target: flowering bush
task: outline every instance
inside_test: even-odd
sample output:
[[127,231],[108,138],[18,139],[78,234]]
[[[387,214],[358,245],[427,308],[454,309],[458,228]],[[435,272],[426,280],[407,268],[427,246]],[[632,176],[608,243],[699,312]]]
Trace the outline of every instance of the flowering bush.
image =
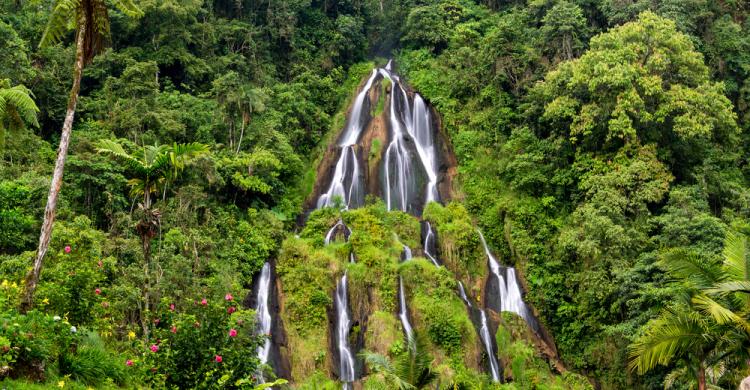
[[33,310],[24,316],[13,311],[0,312],[0,366],[5,367],[5,375],[15,376],[24,376],[38,380],[44,378],[45,370],[50,363],[56,362],[59,356],[68,353],[71,344],[75,336],[70,330],[71,325],[58,317],[49,316]]
[[[155,386],[186,388],[219,388],[223,389],[244,388],[251,388],[256,381],[255,375],[259,366],[259,361],[255,356],[255,351],[261,344],[262,339],[255,335],[255,319],[254,312],[237,308],[231,299],[219,302],[208,299],[197,300],[185,310],[174,309],[172,305],[165,305],[159,313],[158,321],[154,321],[151,343],[144,347],[140,360],[132,357],[122,364],[131,365],[130,370],[140,370],[149,382]],[[226,310],[230,307],[236,310]]]

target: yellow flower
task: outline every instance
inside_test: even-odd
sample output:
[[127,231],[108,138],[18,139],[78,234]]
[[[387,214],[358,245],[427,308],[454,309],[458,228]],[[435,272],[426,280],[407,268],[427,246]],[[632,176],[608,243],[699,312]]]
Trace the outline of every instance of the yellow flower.
[[136,336],[135,332],[131,331],[129,331],[128,334],[128,338],[131,340],[133,340]]
[[18,286],[16,282],[12,282],[11,285],[12,288],[17,288],[17,286]]
[[46,305],[47,304],[49,304],[49,300],[48,298],[44,298],[42,301],[42,303]]
[[9,284],[7,280],[4,279],[0,285],[1,286],[4,288],[7,288]]
[[57,384],[58,387],[63,388],[65,385],[65,381],[59,381]]

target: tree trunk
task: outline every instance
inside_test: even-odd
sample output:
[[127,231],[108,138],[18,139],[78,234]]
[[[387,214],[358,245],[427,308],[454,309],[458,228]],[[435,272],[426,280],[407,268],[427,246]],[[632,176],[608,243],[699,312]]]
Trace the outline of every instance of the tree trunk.
[[141,236],[144,259],[144,286],[143,291],[144,303],[143,310],[141,313],[141,320],[145,340],[149,338],[149,324],[150,298],[150,289],[151,247],[150,243],[151,239],[150,229],[146,227],[150,226],[150,189],[147,183],[144,187],[144,199],[143,220],[147,222],[139,231]]
[[150,267],[151,263],[150,259],[151,251],[151,247],[150,242],[152,238],[148,235],[141,235],[144,258],[144,289],[143,287],[144,303],[143,310],[141,314],[141,321],[145,340],[149,338],[149,330],[148,315],[150,308]]
[[243,138],[245,126],[246,126],[246,122],[243,117],[243,119],[241,127],[241,131],[239,139],[237,146],[236,153],[237,155],[239,152],[241,147],[241,143]]
[[48,250],[55,217],[57,200],[61,188],[64,169],[78,98],[84,63],[84,41],[87,21],[85,13],[81,13],[78,23],[78,30],[76,40],[76,58],[74,70],[73,84],[71,88],[54,170],[44,214],[44,218],[40,234],[39,245],[33,267],[26,276],[25,289],[21,299],[20,311],[24,313],[31,309],[33,305],[33,298],[40,276],[44,258]]
[[698,385],[698,390],[706,390],[706,383],[705,370],[703,362],[701,362],[703,361],[699,362],[697,377]]

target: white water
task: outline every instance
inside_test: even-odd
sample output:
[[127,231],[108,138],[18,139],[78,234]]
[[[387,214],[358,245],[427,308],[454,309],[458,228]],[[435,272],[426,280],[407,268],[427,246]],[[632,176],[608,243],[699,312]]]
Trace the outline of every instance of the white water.
[[413,339],[413,329],[410,323],[408,316],[408,308],[407,308],[402,278],[399,276],[399,300],[400,308],[399,317],[402,323],[408,342],[411,342]]
[[355,206],[352,201],[357,202],[361,196],[362,185],[361,183],[359,162],[357,156],[354,146],[350,145],[342,146],[341,155],[336,165],[333,177],[328,191],[320,196],[317,203],[317,208],[329,207],[334,205],[336,198],[341,198],[344,208],[348,209]]
[[[343,276],[337,283],[334,300],[334,303],[337,316],[336,333],[337,347],[339,354],[339,378],[344,383],[343,388],[347,389],[351,388],[350,383],[355,380],[354,363],[354,358],[349,345],[349,333],[351,325],[348,309],[348,277],[346,271]],[[340,219],[327,233],[324,241],[326,245],[330,244],[335,237],[336,231],[341,228],[346,228],[346,240],[352,231]],[[350,253],[349,260],[352,264],[354,261],[354,254]]]
[[[409,319],[408,312],[402,278],[399,276],[399,307],[400,305],[399,317],[402,323],[403,328],[407,338],[407,342],[413,341],[413,329],[410,323]],[[403,248],[403,255],[404,261],[408,261],[412,259],[412,254],[411,250],[408,246],[404,245]]]
[[357,141],[363,129],[360,122],[361,122],[364,101],[367,96],[378,73],[377,69],[373,69],[372,73],[364,87],[356,97],[353,105],[347,127],[342,136],[339,143],[339,146],[348,146],[356,144]]
[[352,382],[354,379],[354,360],[350,349],[348,340],[351,323],[349,316],[348,309],[347,272],[346,271],[337,285],[336,289],[335,302],[337,317],[337,344],[339,352],[339,377],[342,382]]
[[[437,158],[436,158],[432,124],[429,111],[420,94],[415,94],[412,113],[413,116],[411,120],[406,122],[409,133],[414,138],[416,147],[418,154],[428,176],[425,204],[438,199],[437,188]],[[402,88],[402,92],[405,98],[407,97]]]
[[[257,349],[257,355],[262,364],[267,364],[271,346],[271,342],[270,338],[271,332],[272,319],[270,311],[269,298],[271,290],[271,268],[270,263],[266,262],[262,268],[258,286],[256,311],[258,320],[258,333],[267,337],[265,339],[264,344]],[[259,376],[261,383],[264,379],[262,373]]]
[[[397,82],[390,72],[384,70],[380,72],[387,78],[392,81],[393,85],[391,89],[390,108],[391,141],[386,150],[384,161],[385,165],[386,195],[386,202],[388,210],[396,209],[406,211],[408,206],[409,192],[408,184],[410,179],[414,174],[408,152],[404,142],[404,132],[396,110],[397,100],[393,92],[396,87]],[[405,104],[408,108],[408,100]]]
[[486,315],[484,310],[480,310],[481,321],[480,336],[484,345],[488,358],[490,365],[490,370],[493,381],[498,382],[500,379],[499,369],[499,365],[493,350],[491,334],[488,325]]
[[[523,318],[528,322],[529,318],[528,309],[522,298],[521,291],[516,276],[514,267],[501,267],[489,249],[482,233],[478,230],[481,241],[488,259],[491,273],[497,278],[498,284],[500,304],[499,310],[502,311],[514,312]],[[504,273],[507,277],[503,277]]]
[[459,290],[459,294],[461,298],[466,304],[469,308],[473,307],[467,296],[463,283],[460,281],[458,281]]
[[351,230],[345,225],[344,224],[342,220],[338,220],[337,222],[327,233],[324,240],[324,244],[327,245],[331,243],[335,236],[336,231],[341,227],[346,228],[347,230],[346,235],[347,233],[346,239],[348,239],[348,235],[351,234]]
[[[434,143],[432,123],[429,111],[423,99],[419,94],[415,94],[414,101],[410,104],[409,99],[398,77],[387,67],[380,73],[394,83],[391,89],[390,110],[391,140],[385,153],[385,176],[386,186],[385,193],[386,203],[389,210],[397,209],[407,211],[410,192],[409,181],[414,179],[415,175],[410,157],[404,139],[406,135],[412,138],[419,158],[419,162],[426,172],[428,181],[425,192],[425,205],[432,201],[437,201],[439,197],[437,190],[437,161]],[[402,102],[401,111],[397,110],[397,99],[394,92],[398,86]]]
[[355,147],[357,141],[362,133],[363,127],[361,122],[363,113],[365,109],[364,102],[378,73],[377,69],[373,69],[372,74],[363,88],[355,99],[347,125],[340,140],[341,153],[328,189],[317,201],[317,208],[328,207],[332,206],[338,196],[342,199],[345,209],[358,206],[362,196],[361,172]]
[[436,247],[435,239],[435,235],[431,225],[428,221],[427,223],[426,221],[427,231],[423,245],[424,253],[428,258],[434,265],[439,267],[439,263],[437,261],[434,253],[431,253],[431,248]]

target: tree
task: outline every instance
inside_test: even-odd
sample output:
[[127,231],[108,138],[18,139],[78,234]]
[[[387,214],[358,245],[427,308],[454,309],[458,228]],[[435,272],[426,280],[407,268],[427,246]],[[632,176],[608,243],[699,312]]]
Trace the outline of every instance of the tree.
[[669,365],[679,360],[685,363],[687,371],[692,373],[699,390],[707,389],[707,370],[718,367],[722,373],[738,367],[743,371],[747,366],[750,353],[750,260],[746,235],[730,232],[726,237],[722,264],[717,264],[682,250],[674,251],[665,256],[663,263],[671,275],[684,286],[684,293],[656,319],[646,324],[644,333],[630,347],[630,368],[642,375],[659,365]]
[[[70,92],[56,160],[44,214],[44,218],[40,234],[39,244],[33,266],[26,278],[25,287],[21,300],[21,310],[25,312],[33,306],[33,297],[41,272],[43,260],[48,249],[55,217],[57,201],[61,188],[65,162],[69,145],[83,70],[104,48],[109,34],[109,21],[107,3],[103,0],[57,0],[51,14],[46,28],[41,39],[40,46],[48,46],[62,41],[70,25],[75,25],[76,57],[73,72],[73,82]],[[139,17],[142,13],[132,0],[112,0],[115,7],[128,16]]]
[[244,84],[236,72],[232,71],[213,81],[213,91],[229,128],[228,140],[230,149],[234,149],[236,123],[240,121],[240,134],[235,153],[239,153],[246,126],[249,124],[252,114],[265,111],[265,103],[269,98],[262,89],[252,87],[247,84]]
[[4,157],[6,130],[15,130],[21,128],[26,124],[38,126],[37,115],[39,110],[33,99],[33,93],[23,85],[19,85],[11,87],[9,79],[0,79],[0,160]]
[[544,25],[541,30],[545,37],[547,44],[551,47],[555,56],[564,60],[572,60],[577,51],[582,50],[583,44],[583,40],[586,28],[586,20],[580,7],[567,1],[562,1],[558,3],[547,12],[542,21]]
[[431,369],[432,359],[427,350],[427,339],[419,333],[415,333],[413,338],[408,341],[408,346],[405,352],[398,356],[391,362],[388,357],[376,353],[364,351],[362,354],[367,364],[374,372],[381,373],[389,383],[401,390],[426,388],[435,380],[437,376]]
[[670,157],[675,164],[689,165],[704,155],[707,147],[714,144],[731,148],[736,144],[738,131],[731,103],[724,95],[722,84],[711,82],[701,54],[695,51],[692,43],[687,36],[678,32],[673,22],[649,12],[643,12],[636,21],[615,28],[591,39],[590,50],[576,60],[561,63],[557,69],[547,74],[544,82],[535,87],[531,94],[534,101],[543,101],[543,109],[529,111],[530,115],[540,118],[540,131],[545,133],[554,128],[565,129],[570,142],[577,148],[589,151],[613,151],[628,143],[644,144],[655,143],[673,152]]
[[198,143],[146,146],[131,153],[126,152],[121,144],[116,141],[108,140],[100,140],[96,149],[100,153],[107,153],[123,163],[133,176],[128,182],[133,197],[142,196],[143,202],[139,204],[139,210],[142,216],[136,226],[136,230],[140,236],[144,257],[144,283],[143,292],[144,306],[141,312],[141,319],[144,336],[148,337],[148,322],[146,318],[150,309],[150,295],[151,241],[158,232],[161,212],[152,208],[152,200],[151,196],[169,181],[174,180],[189,160],[208,152],[208,147]]

